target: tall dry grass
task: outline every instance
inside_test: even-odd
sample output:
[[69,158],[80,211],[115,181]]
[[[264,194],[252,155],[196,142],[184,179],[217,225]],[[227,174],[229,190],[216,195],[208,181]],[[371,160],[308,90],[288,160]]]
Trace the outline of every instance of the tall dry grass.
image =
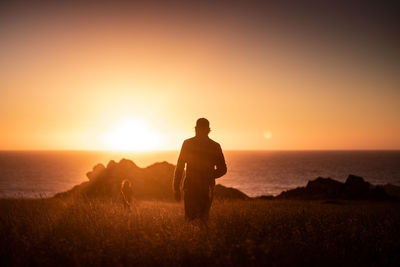
[[179,265],[183,266],[196,265],[301,265],[305,264],[332,265],[397,265],[400,261],[400,204],[394,203],[350,202],[339,204],[328,204],[321,202],[255,200],[247,201],[220,201],[213,204],[208,231],[199,224],[185,222],[182,204],[162,202],[139,202],[132,211],[125,210],[120,204],[99,201],[83,202],[56,199],[22,200],[0,200],[0,224],[1,266],[18,265],[116,265]]

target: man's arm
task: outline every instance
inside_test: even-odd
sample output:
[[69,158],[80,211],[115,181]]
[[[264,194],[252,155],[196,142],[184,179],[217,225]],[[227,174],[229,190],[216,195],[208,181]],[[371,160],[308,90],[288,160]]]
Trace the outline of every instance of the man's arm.
[[173,183],[173,187],[174,193],[176,192],[180,192],[180,187],[182,179],[186,161],[186,143],[184,142],[181,149],[180,154],[178,158],[177,164],[174,175]]
[[227,170],[227,168],[222,150],[220,145],[218,143],[217,150],[216,167],[216,168],[214,171],[214,179],[219,178],[226,174]]

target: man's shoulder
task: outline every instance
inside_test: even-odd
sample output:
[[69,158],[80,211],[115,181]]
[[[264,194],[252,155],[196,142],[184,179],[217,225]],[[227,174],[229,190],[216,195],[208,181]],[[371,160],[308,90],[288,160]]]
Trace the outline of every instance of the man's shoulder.
[[216,147],[220,147],[220,144],[219,143],[215,141],[210,138],[209,139],[211,144]]
[[193,145],[194,143],[195,145],[195,138],[193,137],[191,138],[186,139],[183,141],[182,148],[183,148],[187,149]]
[[[194,144],[198,143],[199,139],[195,136],[190,138],[189,138],[185,140],[184,139],[184,144],[188,145],[193,144]],[[220,147],[220,144],[219,143],[215,141],[210,138],[207,138],[207,142],[212,146],[216,147]],[[204,138],[203,141],[200,142],[204,142]]]
[[184,141],[183,143],[185,144],[186,142],[186,144],[195,142],[195,137],[190,137],[192,138],[189,138],[185,140]]

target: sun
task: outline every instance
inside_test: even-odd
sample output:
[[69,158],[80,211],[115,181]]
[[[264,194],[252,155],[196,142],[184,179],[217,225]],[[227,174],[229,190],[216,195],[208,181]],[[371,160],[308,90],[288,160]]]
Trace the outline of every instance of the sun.
[[130,119],[126,120],[122,120],[116,123],[114,127],[105,135],[104,140],[105,144],[110,150],[123,151],[144,151],[155,150],[159,147],[161,139],[161,135],[150,128],[146,122],[146,121],[134,119]]

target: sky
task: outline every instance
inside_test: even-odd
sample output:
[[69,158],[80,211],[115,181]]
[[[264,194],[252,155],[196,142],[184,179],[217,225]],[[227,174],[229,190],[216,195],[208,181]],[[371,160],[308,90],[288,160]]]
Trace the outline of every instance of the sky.
[[185,4],[176,3],[164,5],[154,3],[143,5],[112,2],[106,3],[72,5],[67,3],[2,3],[0,14],[0,150],[178,150],[184,139],[193,136],[196,118],[205,117],[210,120],[211,132],[210,137],[220,143],[223,149],[236,150],[317,150],[400,149],[400,60],[396,9],[388,3],[311,1],[296,4],[284,1],[276,2],[261,3]]

